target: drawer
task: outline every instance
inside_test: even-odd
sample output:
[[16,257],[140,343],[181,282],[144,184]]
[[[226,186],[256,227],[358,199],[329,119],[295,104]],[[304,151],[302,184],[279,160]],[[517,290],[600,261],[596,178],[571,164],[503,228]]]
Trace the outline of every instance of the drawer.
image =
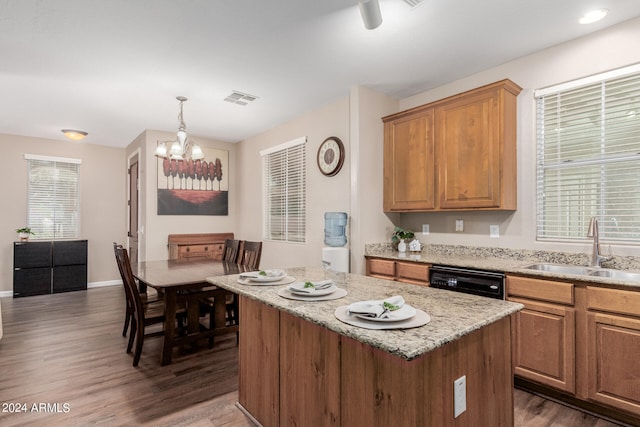
[[523,277],[511,276],[507,276],[507,296],[521,297],[569,305],[574,305],[574,285],[571,283]]
[[393,277],[395,274],[395,262],[391,260],[375,259],[368,259],[367,262],[368,270],[368,274],[373,275],[380,275]]
[[224,244],[202,244],[200,245],[182,245],[178,247],[178,258],[199,257],[211,257],[218,254],[222,254]]
[[396,277],[399,279],[409,279],[427,283],[429,282],[429,269],[428,265],[423,264],[402,262],[397,262],[396,269]]
[[596,310],[609,312],[636,316],[640,316],[640,292],[622,290],[587,286],[587,308],[591,310]]

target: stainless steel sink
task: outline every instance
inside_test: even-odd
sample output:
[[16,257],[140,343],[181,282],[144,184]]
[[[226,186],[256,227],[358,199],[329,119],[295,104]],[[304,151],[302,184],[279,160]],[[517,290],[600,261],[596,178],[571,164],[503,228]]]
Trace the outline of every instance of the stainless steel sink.
[[535,264],[524,267],[527,269],[564,274],[585,275],[589,275],[593,270],[587,267],[581,266],[563,265],[543,263],[538,263],[540,264]]
[[640,281],[640,272],[632,272],[619,270],[605,269],[601,270],[592,270],[589,275],[593,276],[629,281]]

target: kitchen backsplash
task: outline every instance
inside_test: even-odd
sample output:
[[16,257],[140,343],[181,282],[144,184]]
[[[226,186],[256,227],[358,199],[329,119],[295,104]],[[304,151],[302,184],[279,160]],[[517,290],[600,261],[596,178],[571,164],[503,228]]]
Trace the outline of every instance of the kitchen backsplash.
[[[588,265],[590,260],[590,255],[585,253],[580,253],[549,251],[504,248],[492,247],[483,247],[456,245],[431,244],[422,246],[422,253],[429,253],[441,255],[474,257],[485,258],[493,258],[539,262],[562,264],[579,265]],[[628,256],[614,256],[610,260],[602,263],[604,268],[612,268],[624,270],[640,270],[640,258]],[[365,244],[365,255],[369,255],[373,256],[388,253],[396,253],[397,251],[393,249],[391,243],[375,243],[371,244]]]

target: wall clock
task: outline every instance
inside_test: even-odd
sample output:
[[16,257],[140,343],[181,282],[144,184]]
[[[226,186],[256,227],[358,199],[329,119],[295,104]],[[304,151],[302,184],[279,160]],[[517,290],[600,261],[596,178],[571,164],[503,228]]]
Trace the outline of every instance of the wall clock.
[[337,137],[332,136],[324,140],[319,147],[317,155],[317,161],[319,169],[324,176],[333,176],[337,174],[343,166],[345,154],[344,146],[341,140]]

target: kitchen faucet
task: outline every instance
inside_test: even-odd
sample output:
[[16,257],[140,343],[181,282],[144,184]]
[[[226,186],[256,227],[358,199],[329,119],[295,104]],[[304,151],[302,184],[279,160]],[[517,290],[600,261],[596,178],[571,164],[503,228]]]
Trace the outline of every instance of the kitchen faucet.
[[587,237],[593,237],[593,245],[591,261],[590,266],[595,267],[601,267],[601,263],[610,259],[612,257],[606,257],[601,255],[599,236],[598,225],[598,221],[596,217],[592,217],[589,224]]

